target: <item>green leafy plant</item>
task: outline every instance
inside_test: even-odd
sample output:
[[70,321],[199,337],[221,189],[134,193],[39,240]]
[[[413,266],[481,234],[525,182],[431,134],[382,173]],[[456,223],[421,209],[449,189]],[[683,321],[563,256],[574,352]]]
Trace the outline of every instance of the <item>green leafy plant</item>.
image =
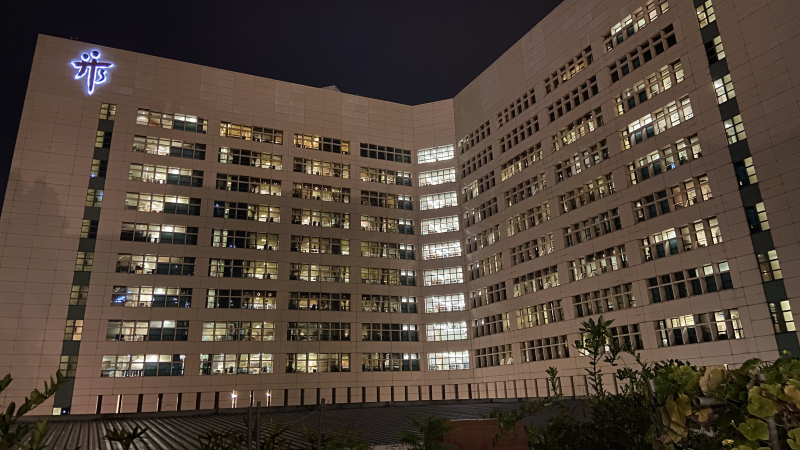
[[[49,427],[47,421],[41,420],[34,424],[19,422],[21,418],[53,396],[58,389],[64,384],[65,380],[62,372],[57,372],[55,382],[51,376],[49,384],[45,381],[43,392],[36,389],[30,393],[30,397],[26,397],[21,405],[17,409],[16,402],[11,402],[4,413],[0,414],[0,450],[18,449],[29,450],[41,450],[45,448],[45,442]],[[0,382],[0,394],[7,389],[13,379],[9,373]]]
[[243,443],[241,434],[230,430],[220,432],[210,431],[199,437],[199,446],[200,450],[235,450],[240,449]]
[[145,434],[148,430],[148,428],[144,428],[140,429],[138,426],[134,426],[134,428],[130,430],[123,428],[118,429],[114,428],[108,431],[105,436],[108,441],[118,443],[126,450],[130,449],[134,442]]
[[326,450],[368,450],[372,448],[370,444],[364,440],[362,432],[355,429],[344,429],[334,433],[332,438],[325,447]]
[[450,420],[431,416],[425,419],[421,419],[411,416],[407,417],[409,423],[416,431],[416,433],[404,430],[398,430],[397,434],[400,438],[402,444],[406,445],[408,450],[458,450],[457,446],[450,444],[444,444],[440,439],[445,435],[457,431],[457,427],[453,426]]

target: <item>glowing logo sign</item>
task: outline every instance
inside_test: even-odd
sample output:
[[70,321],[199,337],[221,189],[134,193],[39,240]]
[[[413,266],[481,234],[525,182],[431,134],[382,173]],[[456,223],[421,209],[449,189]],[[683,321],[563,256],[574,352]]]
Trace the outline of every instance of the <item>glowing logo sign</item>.
[[89,53],[82,53],[80,61],[72,61],[71,66],[79,71],[75,76],[75,80],[86,77],[88,94],[92,95],[96,86],[105,83],[108,79],[106,72],[114,65],[110,62],[99,62],[100,52],[95,49]]

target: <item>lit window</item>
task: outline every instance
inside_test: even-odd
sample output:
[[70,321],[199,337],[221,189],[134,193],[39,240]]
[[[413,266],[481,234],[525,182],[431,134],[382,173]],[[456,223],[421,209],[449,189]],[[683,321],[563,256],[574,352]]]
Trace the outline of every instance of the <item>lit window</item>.
[[725,131],[729,145],[746,139],[746,135],[743,124],[742,120],[741,115],[737,115],[730,119],[724,121],[724,125]]
[[114,120],[117,108],[116,104],[101,103],[101,107],[100,114],[99,118],[106,120]]
[[65,328],[64,337],[63,341],[79,341],[81,340],[83,324],[83,320],[79,320],[67,319]]
[[453,311],[464,311],[466,308],[464,294],[455,294],[453,295],[430,296],[425,298],[426,313],[433,313]]
[[417,151],[418,164],[421,164],[447,160],[454,158],[454,145],[448,145],[446,146],[436,147]]
[[59,367],[59,371],[64,374],[65,377],[70,378],[75,377],[77,368],[78,356],[61,356]]
[[104,191],[95,189],[88,189],[87,192],[85,206],[88,207],[101,207],[103,198]]
[[758,181],[752,157],[749,157],[740,162],[734,163],[734,169],[739,183],[742,187],[757,183]]
[[722,104],[735,97],[735,93],[733,87],[730,74],[724,75],[724,77],[714,81],[714,88],[716,93],[717,99],[718,104]]
[[711,0],[707,0],[701,5],[696,8],[697,13],[700,26],[701,29],[711,23],[715,21],[715,15]]
[[745,208],[746,217],[750,228],[751,234],[763,231],[769,230],[770,228],[763,201],[756,204]]
[[437,370],[457,370],[468,369],[470,368],[468,351],[459,351],[455,352],[428,353],[428,369],[432,371]]
[[769,303],[769,307],[775,331],[777,333],[795,332],[796,329],[790,304],[788,300],[785,300],[778,303]]
[[771,250],[765,253],[759,253],[757,256],[763,282],[765,282],[782,279],[782,274],[776,250]]
[[92,268],[94,252],[77,252],[77,256],[76,260],[75,269],[76,272],[91,272]]
[[725,54],[721,40],[722,39],[718,36],[712,40],[704,43],[709,64],[712,64],[725,58]]

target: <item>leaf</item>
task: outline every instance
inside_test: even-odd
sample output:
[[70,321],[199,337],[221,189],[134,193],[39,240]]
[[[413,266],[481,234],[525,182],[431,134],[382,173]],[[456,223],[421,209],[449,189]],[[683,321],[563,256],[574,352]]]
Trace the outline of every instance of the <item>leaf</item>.
[[764,421],[756,419],[747,419],[745,423],[740,423],[737,428],[742,435],[747,439],[751,441],[766,440],[770,439],[767,425]]
[[752,415],[761,418],[767,418],[775,415],[777,411],[773,402],[772,401],[761,396],[750,396],[747,408],[748,412]]
[[713,366],[706,369],[704,375],[700,378],[699,383],[702,392],[707,394],[711,391],[714,391],[726,382],[728,378],[728,370],[723,366]]
[[795,428],[787,433],[787,438],[788,436],[787,442],[791,450],[800,450],[800,428]]
[[703,408],[705,409],[698,410],[696,413],[698,422],[703,423],[707,421],[712,412],[713,412],[711,408]]
[[784,387],[784,392],[787,396],[791,398],[791,400],[797,408],[800,408],[800,391],[797,387],[791,384]]

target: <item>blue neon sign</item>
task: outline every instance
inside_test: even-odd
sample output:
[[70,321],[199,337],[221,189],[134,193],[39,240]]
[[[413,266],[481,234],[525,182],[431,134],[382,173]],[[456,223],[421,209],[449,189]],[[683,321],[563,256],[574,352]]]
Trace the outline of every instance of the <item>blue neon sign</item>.
[[82,53],[80,61],[71,61],[72,67],[78,71],[74,78],[77,80],[84,77],[86,78],[88,96],[94,93],[95,87],[108,81],[107,71],[114,65],[110,62],[99,62],[100,52],[94,49],[90,53]]

